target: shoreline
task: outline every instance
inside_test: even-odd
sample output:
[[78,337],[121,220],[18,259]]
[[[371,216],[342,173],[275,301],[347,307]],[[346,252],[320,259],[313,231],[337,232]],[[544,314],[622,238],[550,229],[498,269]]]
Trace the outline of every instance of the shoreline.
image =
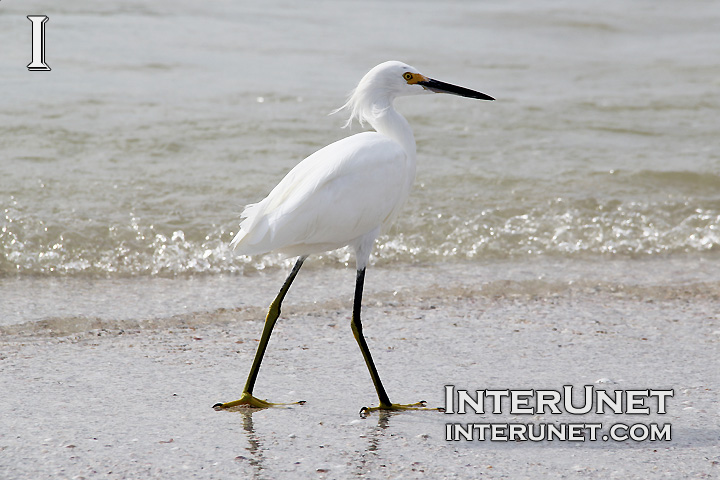
[[[53,329],[55,336],[77,332],[94,324],[109,328],[147,324],[170,324],[177,319],[201,317],[226,310],[247,311],[261,319],[290,267],[247,275],[211,275],[168,277],[48,277],[40,276],[0,278],[1,301],[0,335],[32,334]],[[689,254],[639,259],[618,258],[604,259],[540,258],[526,261],[452,262],[441,264],[406,264],[386,266],[372,266],[368,269],[364,302],[416,301],[436,294],[481,297],[535,298],[590,291],[608,291],[618,295],[657,300],[677,298],[720,298],[720,271],[716,267],[720,255]],[[312,311],[333,308],[349,308],[354,285],[353,267],[339,265],[333,268],[313,264],[311,256],[293,285],[283,308]]]

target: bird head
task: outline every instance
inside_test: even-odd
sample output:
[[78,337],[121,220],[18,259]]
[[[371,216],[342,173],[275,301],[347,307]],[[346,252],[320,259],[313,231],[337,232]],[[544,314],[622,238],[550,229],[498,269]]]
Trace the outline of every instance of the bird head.
[[406,96],[428,93],[446,93],[470,98],[486,100],[494,100],[494,98],[480,92],[432,79],[420,73],[416,68],[399,61],[387,61],[376,66],[367,73],[360,81],[349,97],[347,103],[332,113],[345,109],[350,109],[351,115],[346,125],[350,124],[353,118],[357,118],[362,126],[364,120],[370,120],[380,114],[391,105],[395,97]]
[[494,100],[494,98],[479,92],[433,79],[422,74],[414,67],[398,61],[388,61],[378,65],[369,71],[359,83],[359,87],[373,88],[395,96],[405,96],[426,93],[446,93],[471,98],[486,100]]

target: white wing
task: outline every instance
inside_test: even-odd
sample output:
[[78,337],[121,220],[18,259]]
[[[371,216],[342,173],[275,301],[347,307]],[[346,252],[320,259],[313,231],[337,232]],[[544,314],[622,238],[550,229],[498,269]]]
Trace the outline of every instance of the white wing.
[[241,254],[250,255],[275,251],[296,255],[315,253],[340,248],[380,226],[386,229],[394,219],[408,194],[410,184],[407,154],[399,144],[388,137],[374,132],[364,132],[344,139],[327,146],[308,157],[293,168],[264,200],[258,203],[247,206],[243,213],[244,220],[231,244]]

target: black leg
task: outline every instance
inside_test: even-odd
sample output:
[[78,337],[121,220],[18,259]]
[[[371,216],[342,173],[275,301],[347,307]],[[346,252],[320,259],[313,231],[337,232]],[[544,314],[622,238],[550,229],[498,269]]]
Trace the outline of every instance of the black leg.
[[281,311],[281,304],[291,285],[298,273],[306,257],[300,257],[295,264],[291,272],[284,283],[280,291],[275,299],[271,304],[269,308],[260,342],[256,354],[254,361],[245,386],[244,392],[252,394],[262,360],[268,344],[272,331]]
[[358,343],[376,389],[380,403],[380,408],[391,408],[392,405],[379,377],[377,370],[375,366],[365,339],[362,332],[361,315],[361,307],[365,273],[365,268],[357,271],[356,284],[351,327],[355,338]]
[[268,344],[274,326],[280,314],[282,302],[304,261],[308,257],[304,256],[298,259],[289,275],[285,281],[277,296],[271,304],[266,319],[262,335],[258,347],[241,399],[235,401],[222,404],[216,404],[215,407],[221,409],[244,405],[246,406],[265,407],[273,405],[272,403],[257,399],[251,395],[259,372],[260,366]]

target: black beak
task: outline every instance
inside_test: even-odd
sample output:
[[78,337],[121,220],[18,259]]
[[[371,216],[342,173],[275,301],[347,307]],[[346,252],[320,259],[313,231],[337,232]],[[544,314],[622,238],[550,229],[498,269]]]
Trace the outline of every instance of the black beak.
[[470,98],[485,100],[495,100],[493,97],[473,90],[436,80],[432,79],[428,79],[427,81],[421,81],[417,83],[426,89],[438,93],[445,93],[457,95]]

